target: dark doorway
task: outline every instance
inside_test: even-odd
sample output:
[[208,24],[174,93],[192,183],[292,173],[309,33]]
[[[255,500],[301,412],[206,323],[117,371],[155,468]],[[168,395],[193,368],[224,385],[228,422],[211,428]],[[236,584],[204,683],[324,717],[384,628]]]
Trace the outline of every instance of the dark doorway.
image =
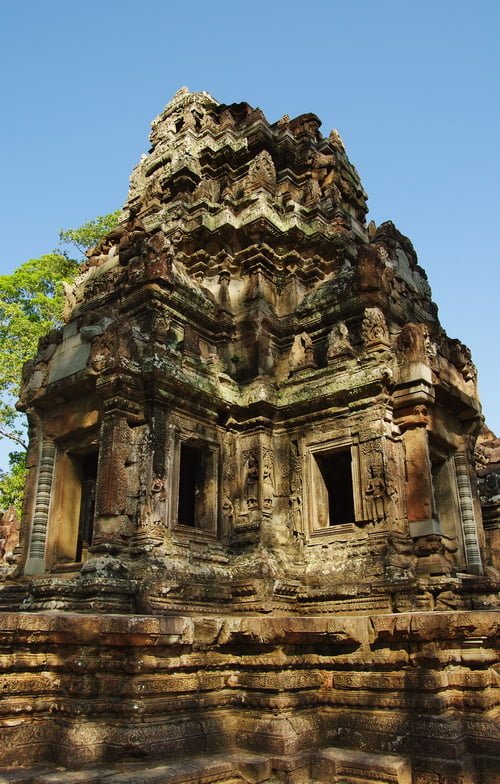
[[354,522],[355,518],[353,486],[352,481],[351,452],[349,448],[345,450],[331,453],[325,455],[317,454],[316,458],[328,495],[329,526]]
[[179,486],[178,523],[185,526],[196,527],[196,518],[198,497],[201,491],[203,480],[203,450],[186,444],[181,444],[180,453]]
[[76,555],[75,562],[81,562],[83,550],[87,548],[91,545],[92,541],[95,510],[95,503],[98,459],[98,452],[93,452],[79,458],[81,467],[82,486],[80,512]]

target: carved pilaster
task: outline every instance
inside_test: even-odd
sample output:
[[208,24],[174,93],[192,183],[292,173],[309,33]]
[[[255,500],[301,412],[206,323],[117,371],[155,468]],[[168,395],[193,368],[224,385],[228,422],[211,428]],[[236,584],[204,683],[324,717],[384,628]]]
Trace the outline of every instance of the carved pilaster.
[[[424,422],[423,425],[406,429],[403,436],[405,447],[405,459],[407,483],[407,498],[408,518],[412,535],[419,535],[420,531],[416,531],[417,525],[431,520],[433,515],[433,497],[431,467],[429,455],[428,438]],[[430,533],[426,528],[425,533]],[[413,525],[415,532],[411,529]]]
[[129,482],[127,467],[132,440],[129,422],[140,418],[141,405],[137,402],[141,389],[135,377],[120,373],[111,372],[100,377],[97,386],[97,391],[103,399],[103,418],[101,428],[96,493],[96,515],[93,540],[91,551],[97,551],[103,546],[122,547],[132,537],[134,526],[131,515],[127,513],[127,494]]
[[235,491],[236,465],[236,456],[235,437],[233,432],[226,432],[224,436],[223,445],[222,489],[221,515],[222,529],[221,533],[224,536],[230,535],[233,531],[235,522],[235,502],[236,498]]
[[56,452],[56,445],[52,440],[44,439],[41,446],[39,470],[36,488],[36,496],[29,543],[28,556],[25,567],[25,574],[29,575],[42,574],[45,570],[45,545],[46,545],[54,467]]
[[289,505],[288,526],[290,531],[295,535],[304,535],[303,504],[303,463],[298,440],[292,440],[291,444],[289,469],[290,483]]
[[110,515],[123,513],[126,502],[126,481],[125,460],[128,443],[127,434],[128,427],[125,418],[113,412],[110,416],[105,416],[101,430],[100,461],[103,470],[99,470],[98,477],[96,499],[96,511],[98,515]]
[[462,448],[456,451],[454,458],[462,524],[462,530],[467,567],[470,572],[477,574],[482,574],[482,563],[478,539],[478,534],[475,516],[473,497],[468,470],[468,462],[465,450]]

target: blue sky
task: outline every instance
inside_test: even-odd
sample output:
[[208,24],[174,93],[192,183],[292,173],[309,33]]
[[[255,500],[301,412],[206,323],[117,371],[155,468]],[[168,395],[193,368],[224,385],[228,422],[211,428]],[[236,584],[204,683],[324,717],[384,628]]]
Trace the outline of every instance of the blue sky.
[[500,4],[497,0],[419,0],[377,0],[296,2],[292,0],[185,2],[150,0],[142,5],[133,0],[53,0],[1,1],[0,51],[2,180],[0,273],[7,273],[24,261],[55,248],[60,228],[74,227],[91,218],[123,205],[131,169],[148,147],[149,124],[180,86],[208,91],[221,102],[245,101],[261,107],[271,121],[313,110],[323,121],[323,134],[337,127],[369,195],[370,218],[379,223],[390,218],[411,239],[427,272],[445,330],[469,345],[479,369],[480,389],[488,424],[500,434],[498,335],[499,284],[498,247],[500,112],[499,98]]

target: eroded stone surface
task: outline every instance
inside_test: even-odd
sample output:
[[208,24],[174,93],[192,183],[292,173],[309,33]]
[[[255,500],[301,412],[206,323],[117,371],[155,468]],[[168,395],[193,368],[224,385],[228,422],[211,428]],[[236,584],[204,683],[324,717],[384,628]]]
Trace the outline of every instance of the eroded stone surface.
[[[4,764],[21,765],[47,759],[71,769],[77,767],[89,773],[95,768],[125,764],[140,757],[148,767],[171,764],[181,757],[191,766],[193,754],[226,754],[226,761],[243,751],[245,764],[237,769],[244,780],[271,780],[279,760],[281,780],[300,783],[320,776],[310,770],[311,755],[332,745],[339,749],[336,759],[375,754],[381,766],[391,767],[385,755],[401,757],[387,781],[405,781],[412,769],[415,783],[443,770],[442,782],[477,782],[480,769],[494,773],[499,762],[498,694],[498,615],[490,611],[457,612],[343,617],[237,617],[196,619],[192,617],[98,616],[60,613],[46,614],[0,613],[1,716]],[[117,771],[117,781],[126,781],[126,771]],[[319,770],[327,757],[315,758]],[[157,769],[150,780],[162,780]]]

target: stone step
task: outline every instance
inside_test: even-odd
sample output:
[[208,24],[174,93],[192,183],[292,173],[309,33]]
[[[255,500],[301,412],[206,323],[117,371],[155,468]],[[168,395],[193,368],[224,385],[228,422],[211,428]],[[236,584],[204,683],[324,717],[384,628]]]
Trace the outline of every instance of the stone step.
[[0,784],[32,784],[36,778],[54,770],[54,765],[49,765],[40,764],[31,766],[28,768],[20,768],[12,769],[4,768],[0,769]]
[[368,753],[332,747],[316,753],[275,757],[242,751],[212,755],[199,755],[167,762],[160,760],[137,762],[118,762],[75,771],[53,765],[35,765],[29,768],[0,770],[0,784],[277,784],[281,782],[293,784],[411,784],[412,779],[410,762],[403,757]]
[[412,784],[411,764],[408,759],[400,756],[368,753],[354,750],[331,747],[311,755],[311,776],[318,781],[329,784],[336,782],[350,784]]
[[[119,763],[74,771],[54,765],[35,765],[28,768],[0,769],[0,784],[237,784],[258,783],[268,778],[271,766],[265,764],[264,758],[253,757],[248,760],[244,754],[238,763],[238,755],[204,755],[165,763],[158,760],[140,763]],[[249,776],[244,778],[238,770],[239,763]]]
[[16,612],[19,611],[27,593],[27,586],[23,585],[12,585],[8,584],[0,586],[0,611],[12,611]]

